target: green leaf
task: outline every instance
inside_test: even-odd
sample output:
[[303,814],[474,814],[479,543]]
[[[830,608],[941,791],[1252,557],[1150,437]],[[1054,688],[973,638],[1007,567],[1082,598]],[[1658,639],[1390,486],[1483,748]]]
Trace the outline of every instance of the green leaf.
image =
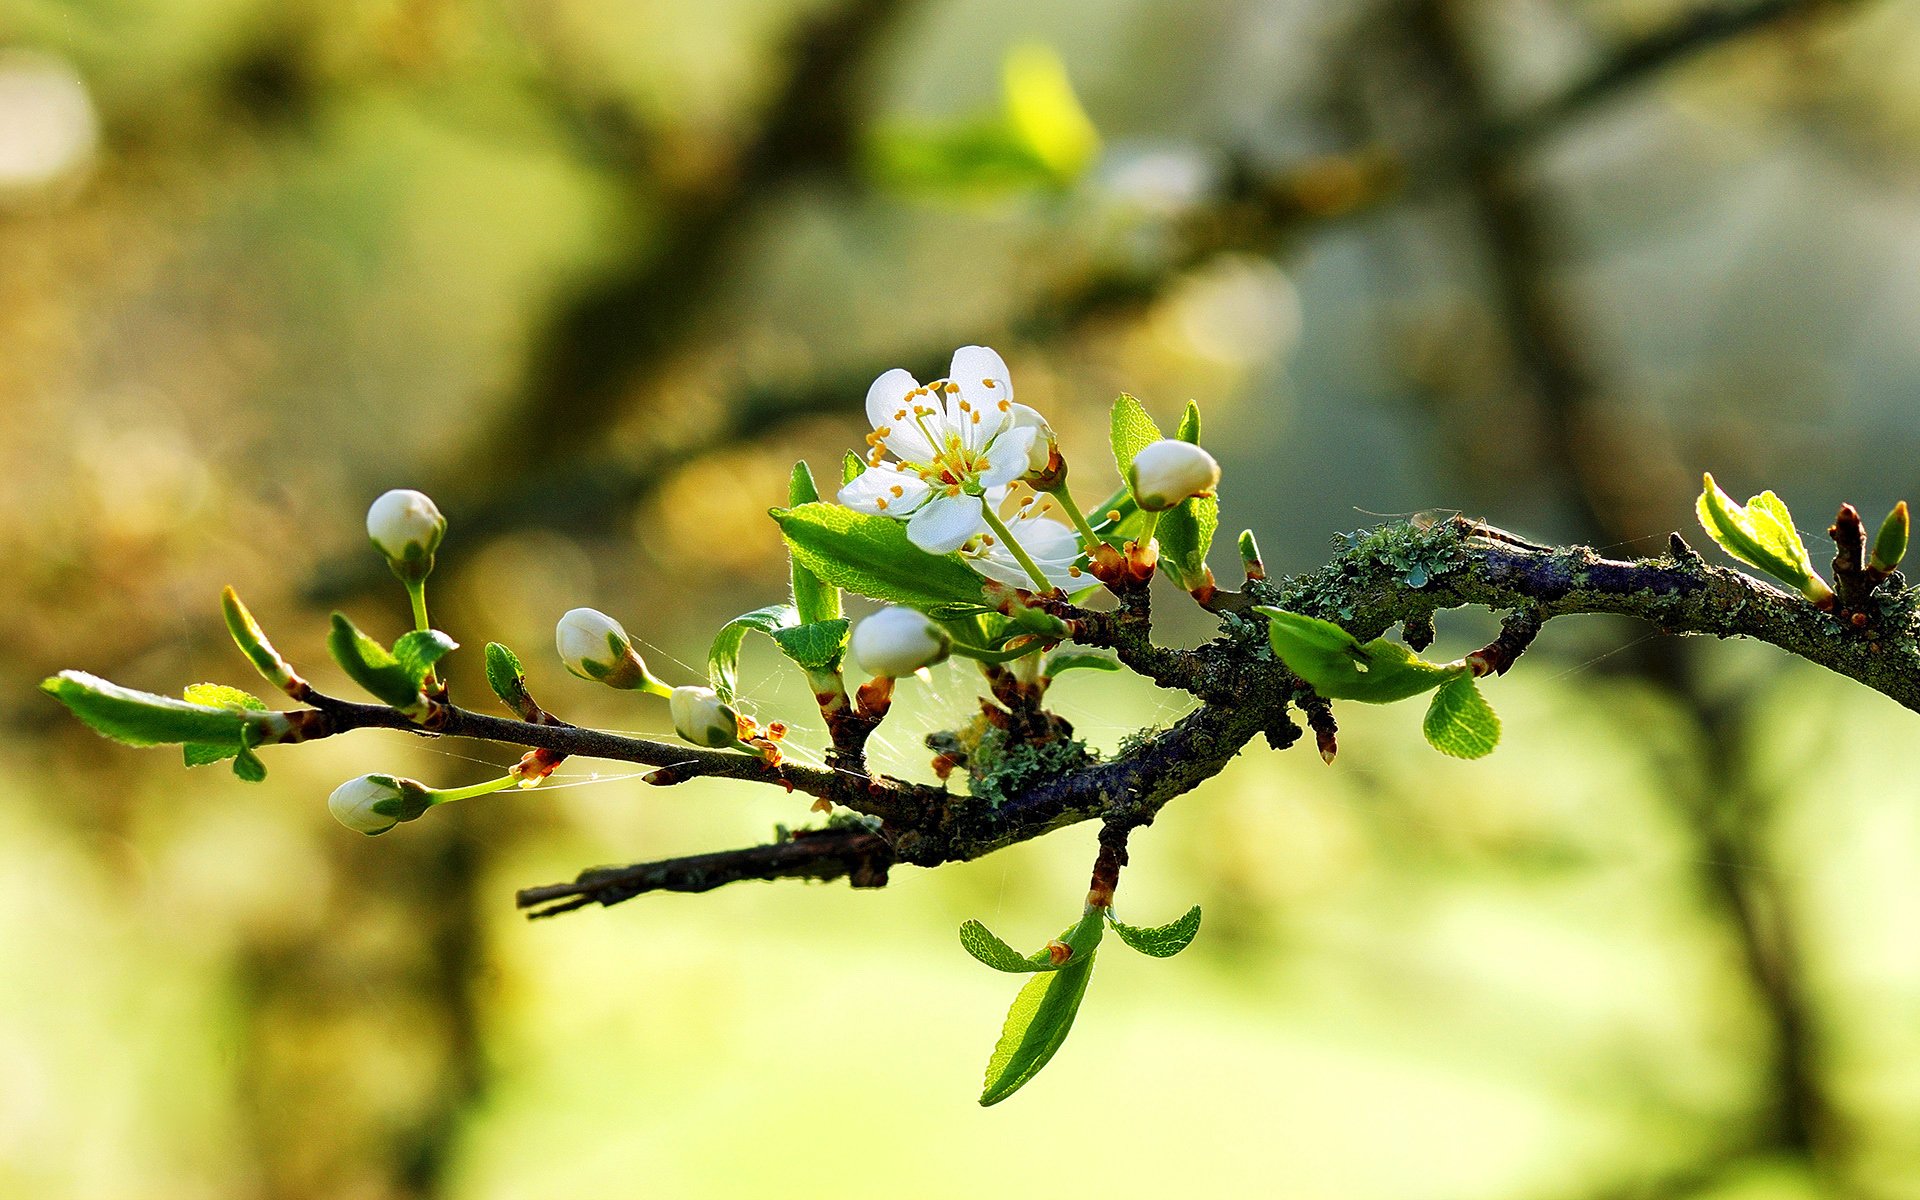
[[[212,707],[225,708],[241,712],[264,712],[269,708],[261,699],[243,690],[215,683],[202,683],[187,687],[182,695],[187,702]],[[190,742],[183,745],[183,759],[187,767],[206,765],[234,757],[243,752],[243,746],[238,742],[224,744]]]
[[98,733],[133,747],[175,743],[199,743],[217,746],[239,746],[249,719],[240,710],[226,706],[205,705],[127,688],[88,673],[69,670],[43,681],[40,687]]
[[1061,59],[1051,47],[1030,43],[1014,47],[1003,62],[1004,105],[1008,123],[1034,158],[1044,165],[1056,181],[1066,183],[1078,178],[1092,163],[1101,150],[1101,139],[1075,93]]
[[[843,613],[842,599],[839,590],[827,584],[790,555],[790,572],[792,591],[799,622],[804,625],[839,619]],[[789,505],[793,507],[820,501],[820,496],[810,469],[805,460],[795,462],[790,478]]]
[[708,668],[710,684],[723,703],[731,704],[736,696],[738,659],[746,632],[757,630],[770,635],[776,630],[793,625],[798,617],[792,605],[777,604],[763,607],[735,618],[722,627],[711,644],[708,657]]
[[237,752],[233,765],[233,773],[243,781],[255,783],[263,782],[266,777],[266,769],[264,763],[251,747],[243,747]]
[[1133,927],[1113,918],[1109,909],[1108,921],[1117,935],[1129,946],[1140,953],[1161,958],[1176,955],[1190,945],[1197,933],[1201,923],[1201,907],[1195,904],[1189,911],[1172,923],[1156,927]]
[[1280,660],[1324,699],[1348,699],[1371,703],[1390,703],[1430,691],[1465,669],[1427,663],[1404,646],[1381,637],[1363,645],[1337,625],[1270,606],[1257,606],[1255,610],[1269,617],[1269,639]]
[[409,632],[400,637],[394,645],[392,655],[418,689],[434,665],[458,646],[448,634],[435,630]]
[[1435,693],[1423,722],[1423,731],[1430,744],[1442,753],[1462,759],[1476,759],[1491,753],[1497,744],[1500,733],[1500,722],[1471,677],[1463,674],[1449,681]]
[[1066,1039],[1086,991],[1104,923],[1102,908],[1089,912],[1064,939],[1074,950],[1069,962],[1054,972],[1037,974],[1021,990],[1011,1008],[985,1073],[985,1086],[979,1102],[983,1107],[997,1104],[1026,1084],[1049,1062]]
[[1201,417],[1197,402],[1190,400],[1185,409],[1175,435],[1177,439],[1195,445],[1199,444],[1201,427]]
[[523,667],[516,654],[502,643],[488,642],[485,648],[486,675],[491,689],[509,710],[518,713],[523,710],[527,697]]
[[852,621],[842,617],[774,630],[769,634],[785,655],[808,673],[815,674],[834,670],[842,660],[849,640]]
[[812,503],[789,509],[772,510],[795,560],[829,584],[879,600],[906,605],[923,610],[942,604],[980,604],[984,598],[984,581],[953,554],[935,556],[918,548],[908,539],[904,523],[883,516],[859,513],[834,503]]
[[1136,398],[1123,392],[1116,400],[1110,414],[1110,437],[1117,468],[1122,479],[1127,478],[1134,457],[1148,445],[1163,439],[1159,426]]
[[1884,572],[1891,572],[1899,567],[1908,546],[1910,521],[1908,507],[1905,501],[1900,501],[1889,514],[1878,531],[1870,561],[1874,568]]
[[1723,550],[1736,559],[1781,581],[1818,604],[1832,595],[1830,588],[1814,567],[1786,506],[1769,490],[1751,498],[1745,507],[1736,504],[1716,483],[1710,473],[1703,476],[1703,491],[1696,503],[1697,516],[1703,528]]
[[255,619],[230,586],[223,590],[222,601],[223,615],[230,634],[238,647],[265,679],[279,687],[287,687],[295,677],[291,667],[272,645]]
[[842,485],[849,483],[865,472],[867,465],[859,456],[849,451],[844,455],[842,463]]
[[343,614],[337,612],[333,614],[328,640],[329,651],[349,677],[376,698],[393,707],[405,711],[417,708],[424,702],[417,678],[384,647],[363,633]]
[[1069,670],[1086,669],[1111,672],[1120,670],[1121,664],[1114,659],[1095,652],[1080,650],[1060,650],[1049,656],[1042,667],[1041,674],[1052,677]]
[[1045,948],[1031,956],[1022,955],[976,920],[969,920],[960,927],[960,939],[964,948],[980,962],[996,970],[1009,973],[1055,972],[1059,968]]

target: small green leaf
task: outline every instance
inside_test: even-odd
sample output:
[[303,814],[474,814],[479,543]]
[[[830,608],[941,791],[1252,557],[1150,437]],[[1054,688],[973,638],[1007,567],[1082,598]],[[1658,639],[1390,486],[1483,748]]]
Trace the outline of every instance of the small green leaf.
[[1423,731],[1431,746],[1445,754],[1462,759],[1476,759],[1491,753],[1497,744],[1500,733],[1500,722],[1471,676],[1462,674],[1449,681],[1435,692],[1423,723]]
[[1133,459],[1142,449],[1163,437],[1157,424],[1136,398],[1123,392],[1116,400],[1110,414],[1112,448],[1119,473],[1123,480],[1127,478]]
[[1104,923],[1104,909],[1093,909],[1063,938],[1074,951],[1066,964],[1054,972],[1036,974],[1016,996],[987,1068],[980,1104],[988,1107],[1007,1098],[1033,1078],[1053,1057],[1067,1037],[1085,994]]
[[1179,953],[1191,944],[1199,929],[1202,915],[1200,906],[1195,905],[1189,911],[1172,923],[1156,927],[1133,927],[1113,918],[1109,909],[1108,921],[1123,942],[1140,953],[1154,957],[1170,957]]
[[437,630],[409,632],[400,637],[393,646],[392,656],[406,672],[417,690],[434,665],[459,645],[448,635]]
[[1710,473],[1703,476],[1703,491],[1696,503],[1697,516],[1703,528],[1728,555],[1787,584],[1815,603],[1822,603],[1832,595],[1831,589],[1816,571],[1786,506],[1769,490],[1751,498],[1745,508],[1737,504],[1716,484]]
[[849,640],[852,621],[842,617],[774,630],[769,634],[785,655],[808,673],[815,674],[835,670],[842,660]]
[[859,456],[851,452],[847,452],[843,457],[842,466],[842,485],[848,484],[865,472],[867,465]]
[[1085,669],[1110,672],[1120,670],[1121,664],[1114,659],[1092,651],[1076,650],[1061,650],[1054,653],[1045,660],[1041,673],[1050,678],[1068,670]]
[[708,657],[709,682],[723,704],[731,704],[736,696],[738,659],[746,632],[757,630],[771,635],[775,630],[792,626],[797,621],[797,615],[792,605],[777,604],[763,607],[735,618],[722,627],[711,644]]
[[[795,606],[800,624],[811,624],[841,618],[843,611],[842,600],[839,589],[830,586],[790,555],[790,577]],[[794,507],[820,501],[820,496],[812,474],[806,462],[802,460],[795,463],[790,477],[789,506]]]
[[1059,969],[1045,948],[1031,956],[1022,955],[976,920],[969,920],[960,927],[960,939],[964,948],[980,962],[996,970],[1009,973],[1051,972]]
[[1337,625],[1270,606],[1259,606],[1255,609],[1269,618],[1269,639],[1280,660],[1324,699],[1348,699],[1371,703],[1391,703],[1433,690],[1464,669],[1425,662],[1404,646],[1381,637],[1363,645]]
[[528,695],[526,690],[523,666],[515,653],[503,644],[490,641],[485,648],[486,675],[491,689],[508,709],[516,713],[523,711]]
[[918,548],[908,539],[904,523],[882,516],[860,513],[833,503],[812,503],[789,509],[772,510],[795,560],[831,585],[841,587],[878,600],[907,605],[924,610],[940,604],[979,604],[984,598],[984,580],[965,565],[956,554],[932,555]]
[[1883,572],[1891,572],[1899,567],[1908,546],[1910,517],[1907,504],[1904,500],[1899,502],[1889,514],[1878,531],[1870,561],[1872,567]]
[[[225,708],[241,712],[264,712],[269,708],[261,699],[243,690],[215,683],[203,683],[189,686],[182,695],[187,702],[212,707]],[[215,763],[240,754],[244,748],[238,742],[222,744],[189,742],[183,745],[183,758],[186,766],[191,767]]]
[[243,781],[255,783],[263,782],[266,777],[265,764],[250,747],[242,747],[236,754],[232,769],[234,774]]
[[416,709],[425,702],[416,677],[384,647],[363,633],[343,614],[335,612],[328,638],[329,651],[347,675],[373,696],[392,707],[406,711]]
[[223,590],[222,601],[223,615],[230,634],[238,647],[265,679],[284,689],[297,677],[291,667],[272,645],[255,619],[230,586]]
[[248,721],[241,711],[232,707],[199,704],[127,688],[85,672],[68,670],[43,681],[40,687],[98,733],[131,746],[149,746],[172,743],[198,743],[216,746],[239,746]]

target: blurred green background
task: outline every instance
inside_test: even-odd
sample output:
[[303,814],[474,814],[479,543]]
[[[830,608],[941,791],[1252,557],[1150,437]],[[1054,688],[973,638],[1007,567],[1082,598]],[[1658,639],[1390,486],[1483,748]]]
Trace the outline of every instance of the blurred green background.
[[[538,696],[574,721],[660,731],[661,707],[570,680],[546,650],[559,613],[589,603],[621,617],[671,682],[693,682],[711,629],[785,587],[770,506],[795,456],[827,466],[860,438],[865,383],[894,364],[936,376],[956,344],[991,343],[1063,436],[1085,499],[1104,493],[1103,413],[1124,387],[1166,420],[1197,398],[1225,471],[1226,520],[1258,530],[1273,570],[1322,562],[1330,534],[1431,507],[1462,508],[1530,536],[1658,553],[1708,467],[1739,493],[1776,487],[1815,532],[1843,498],[1877,515],[1915,488],[1920,439],[1920,8],[1912,3],[1624,0],[872,0],[795,4],[757,0],[0,0],[0,590],[9,768],[0,791],[0,1195],[25,1198],[734,1196],[1281,1195],[1301,1199],[1920,1196],[1920,814],[1910,713],[1761,646],[1679,644],[1604,621],[1561,621],[1492,693],[1507,733],[1493,759],[1462,765],[1425,748],[1412,710],[1344,711],[1339,762],[1255,750],[1136,838],[1119,911],[1144,924],[1207,906],[1196,950],[1173,963],[1111,955],[1062,1056],[1012,1103],[978,1110],[978,1079],[1015,983],[968,960],[953,932],[969,916],[1035,945],[1078,909],[1094,840],[1086,827],[932,874],[901,868],[885,891],[756,884],[525,923],[511,892],[601,864],[751,844],[806,813],[777,791],[708,781],[655,793],[626,771],[570,761],[551,787],[458,805],[374,840],[335,826],[323,801],[337,781],[378,768],[449,786],[486,777],[513,754],[374,731],[269,755],[265,786],[95,740],[31,686],[69,665],[158,691],[248,675],[219,624],[217,589],[235,583],[283,647],[323,682],[326,605],[390,638],[407,608],[363,543],[364,504],[392,485],[428,488],[454,521],[435,584],[437,621],[470,647],[495,638],[521,649]],[[1055,688],[1059,710],[1099,747],[1179,714],[1181,696],[1078,672]],[[925,774],[920,738],[969,710],[975,680],[953,665],[908,688],[877,756],[888,770]],[[749,707],[822,744],[802,677],[765,652],[745,675]],[[1167,637],[1198,641],[1207,623],[1167,593]],[[1485,619],[1455,614],[1438,649],[1477,646]],[[458,655],[455,694],[485,696],[476,658]]]

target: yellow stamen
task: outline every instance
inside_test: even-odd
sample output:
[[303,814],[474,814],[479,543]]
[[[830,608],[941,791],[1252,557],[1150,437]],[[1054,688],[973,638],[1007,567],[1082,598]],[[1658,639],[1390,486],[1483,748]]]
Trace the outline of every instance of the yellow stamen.
[[888,507],[888,501],[883,497],[876,499],[876,504],[878,508],[883,510]]
[[989,389],[993,389],[997,386],[996,381],[990,378],[983,378],[982,382],[983,386]]
[[903,496],[904,488],[900,485],[893,485],[889,490],[895,498]]

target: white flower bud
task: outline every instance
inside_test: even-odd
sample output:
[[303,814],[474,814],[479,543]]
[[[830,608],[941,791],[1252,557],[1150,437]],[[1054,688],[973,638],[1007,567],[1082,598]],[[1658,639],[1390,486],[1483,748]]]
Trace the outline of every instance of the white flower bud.
[[368,774],[346,781],[333,791],[328,800],[329,810],[336,820],[349,829],[370,835],[383,833],[402,822],[416,819],[429,805],[429,790],[415,781],[384,774]]
[[682,686],[673,688],[669,699],[670,711],[677,735],[694,745],[712,748],[732,748],[739,742],[739,722],[735,710],[721,701],[711,688],[700,686]]
[[1134,457],[1128,472],[1128,484],[1140,508],[1147,511],[1161,511],[1175,507],[1190,497],[1211,491],[1218,484],[1221,472],[1217,461],[1201,447],[1183,441],[1167,439],[1155,442],[1145,447]]
[[1028,475],[1038,475],[1044,473],[1050,464],[1056,441],[1054,432],[1048,422],[1038,411],[1027,405],[1015,404],[1012,408],[1011,429],[1032,428],[1036,433],[1028,451]]
[[432,570],[435,553],[446,531],[446,520],[432,500],[420,491],[396,489],[382,494],[369,508],[366,520],[368,535],[373,544],[388,560],[393,569],[403,580],[423,580]]
[[921,613],[907,607],[889,606],[863,619],[855,627],[851,636],[851,650],[858,664],[871,675],[900,678],[945,660],[950,654],[951,640],[947,632]]

